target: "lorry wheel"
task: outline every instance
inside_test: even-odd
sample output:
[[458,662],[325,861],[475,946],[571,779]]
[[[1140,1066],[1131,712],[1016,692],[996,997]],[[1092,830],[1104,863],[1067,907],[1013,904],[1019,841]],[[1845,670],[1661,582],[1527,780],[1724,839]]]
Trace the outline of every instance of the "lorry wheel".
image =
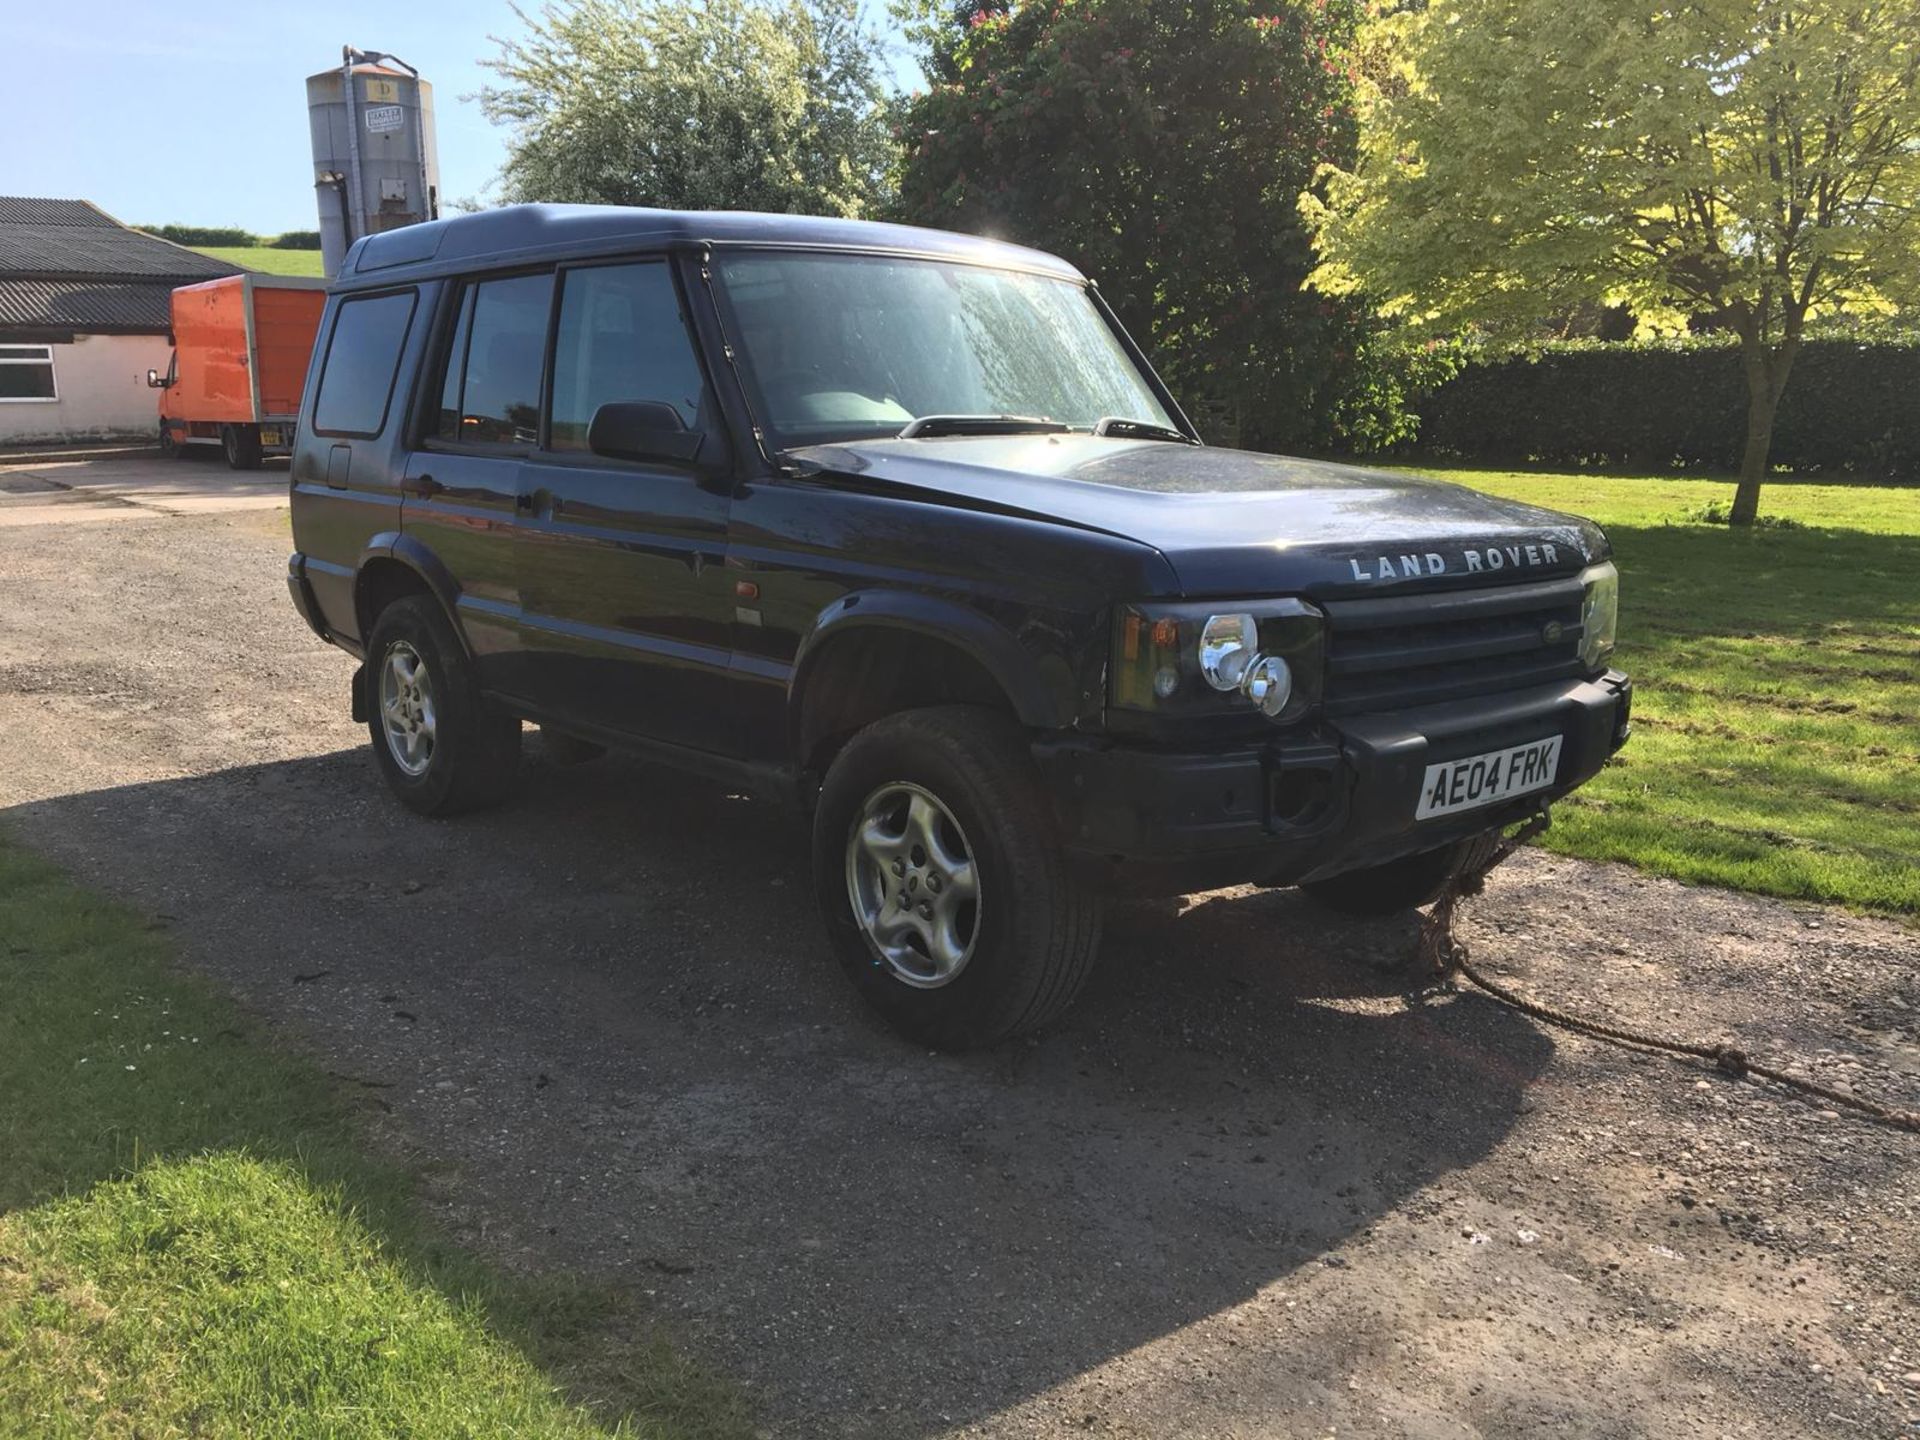
[[235,470],[251,470],[260,468],[263,456],[259,431],[254,426],[230,425],[222,428],[222,447],[228,465]]
[[181,443],[169,422],[163,419],[159,426],[159,449],[163,458],[176,460],[182,458],[190,448]]
[[1318,902],[1340,913],[1362,917],[1382,917],[1401,913],[1432,903],[1456,870],[1470,864],[1484,845],[1497,837],[1491,833],[1487,836],[1473,837],[1432,850],[1404,856],[1385,863],[1340,874],[1300,887]]
[[426,596],[407,596],[388,606],[374,624],[367,648],[366,692],[369,730],[376,758],[389,785],[402,801],[423,815],[450,815],[498,803],[510,788],[519,751],[521,728],[518,719],[493,713],[484,702],[458,640],[438,603]]
[[816,897],[841,964],[865,999],[900,1033],[921,1044],[951,1051],[977,1047],[1044,1026],[1068,1008],[1091,971],[1102,918],[1098,899],[1069,874],[1022,732],[1012,719],[982,707],[954,706],[902,712],[877,721],[848,741],[827,772],[814,817],[812,850]]

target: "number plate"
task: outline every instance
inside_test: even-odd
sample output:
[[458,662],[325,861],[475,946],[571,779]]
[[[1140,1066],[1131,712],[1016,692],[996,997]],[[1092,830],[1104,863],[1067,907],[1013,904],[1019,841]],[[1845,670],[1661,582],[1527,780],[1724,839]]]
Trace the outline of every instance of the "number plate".
[[1427,766],[1415,818],[1421,820],[1475,809],[1551,786],[1556,776],[1563,737],[1557,735],[1511,748]]

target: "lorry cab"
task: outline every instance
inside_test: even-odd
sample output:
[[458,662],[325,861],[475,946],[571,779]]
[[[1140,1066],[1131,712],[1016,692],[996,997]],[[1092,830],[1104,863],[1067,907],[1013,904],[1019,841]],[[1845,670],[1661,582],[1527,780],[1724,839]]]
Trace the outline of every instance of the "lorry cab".
[[171,296],[171,333],[174,350],[165,376],[150,370],[147,383],[158,391],[159,432],[162,451],[179,457],[197,447],[218,448],[234,469],[256,469],[267,455],[290,455],[304,382],[326,296],[325,280],[249,273],[177,288]]

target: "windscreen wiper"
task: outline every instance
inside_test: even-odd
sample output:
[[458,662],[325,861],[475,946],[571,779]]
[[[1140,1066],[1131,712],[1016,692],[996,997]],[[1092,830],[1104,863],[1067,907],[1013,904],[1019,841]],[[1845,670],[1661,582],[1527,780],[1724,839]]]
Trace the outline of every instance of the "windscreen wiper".
[[907,439],[962,435],[990,435],[1040,433],[1064,433],[1070,430],[1069,425],[1040,417],[999,414],[932,414],[915,418],[898,433],[898,438]]
[[1192,437],[1172,426],[1156,422],[1117,416],[1106,416],[1095,423],[1092,433],[1096,436],[1106,437],[1141,438],[1161,439],[1189,444],[1198,444]]

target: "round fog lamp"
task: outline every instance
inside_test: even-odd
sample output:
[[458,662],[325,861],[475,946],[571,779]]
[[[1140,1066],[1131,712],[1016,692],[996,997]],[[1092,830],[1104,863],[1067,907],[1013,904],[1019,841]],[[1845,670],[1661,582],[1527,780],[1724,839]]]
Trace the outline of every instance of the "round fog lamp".
[[1240,685],[1241,692],[1270,718],[1277,718],[1285,709],[1291,696],[1292,680],[1290,669],[1285,660],[1278,657],[1258,657],[1247,668]]

